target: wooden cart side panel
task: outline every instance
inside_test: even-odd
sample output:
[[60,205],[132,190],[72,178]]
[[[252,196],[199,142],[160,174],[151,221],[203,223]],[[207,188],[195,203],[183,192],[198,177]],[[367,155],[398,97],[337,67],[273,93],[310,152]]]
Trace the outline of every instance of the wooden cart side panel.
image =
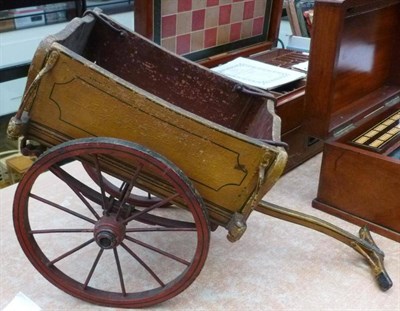
[[[114,74],[128,82],[141,88],[177,106],[221,125],[242,133],[246,134],[250,131],[249,135],[257,138],[279,140],[281,136],[275,137],[271,136],[273,122],[271,114],[258,113],[264,105],[265,99],[261,96],[254,96],[234,90],[239,83],[215,73],[199,65],[174,54],[135,33],[126,30],[124,37],[115,34],[115,30],[105,23],[98,23],[92,32],[90,42],[87,48],[87,58],[106,70]],[[248,129],[252,122],[256,120],[259,115],[263,116],[264,125],[261,130]]]
[[[95,22],[94,18],[91,15],[84,18],[75,18],[69,22],[68,26],[56,34],[45,37],[40,43],[36,50],[28,73],[26,86],[24,94],[28,89],[43,67],[46,61],[53,43],[58,42],[68,47],[73,51],[79,54],[83,51]],[[24,108],[21,106],[20,111]]]
[[186,173],[211,209],[221,210],[217,214],[221,214],[241,211],[249,203],[255,190],[258,186],[260,165],[270,169],[281,149],[266,145],[180,109],[112,75],[77,55],[73,57],[65,51],[59,51],[59,58],[53,69],[43,77],[29,112],[30,119],[27,136],[49,145],[54,145],[68,139],[95,136],[106,136],[130,140],[145,146],[163,155],[173,162]]

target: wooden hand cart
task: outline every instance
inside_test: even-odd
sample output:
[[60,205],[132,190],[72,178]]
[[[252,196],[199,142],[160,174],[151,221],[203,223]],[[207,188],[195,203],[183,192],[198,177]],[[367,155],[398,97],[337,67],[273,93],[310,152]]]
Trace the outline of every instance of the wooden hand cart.
[[[95,10],[70,22],[64,30],[43,40],[33,59],[22,104],[8,126],[9,137],[23,137],[22,149],[25,154],[38,155],[38,159],[23,177],[16,191],[13,213],[15,230],[21,247],[36,269],[52,283],[69,294],[95,304],[126,308],[150,306],[174,297],[190,285],[201,271],[207,256],[211,231],[221,226],[227,229],[229,241],[239,240],[246,228],[246,221],[253,210],[311,228],[329,235],[351,247],[367,259],[381,288],[385,291],[393,285],[383,266],[384,253],[375,245],[366,227],[360,230],[360,237],[354,236],[324,221],[260,200],[279,178],[284,168],[287,156],[280,138],[279,118],[275,115],[273,97],[257,89],[253,89],[213,73],[209,70],[166,51],[140,36],[125,29],[99,11]],[[62,198],[42,194],[45,186],[47,191],[62,193]],[[69,169],[77,165],[80,169],[78,175]],[[52,182],[43,185],[43,175]]]

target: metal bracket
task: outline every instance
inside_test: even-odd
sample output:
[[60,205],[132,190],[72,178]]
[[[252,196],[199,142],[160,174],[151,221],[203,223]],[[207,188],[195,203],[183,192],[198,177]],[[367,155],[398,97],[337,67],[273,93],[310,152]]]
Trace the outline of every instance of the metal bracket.
[[245,219],[243,215],[238,213],[234,213],[232,217],[227,226],[228,233],[227,238],[230,242],[234,242],[240,239],[246,230],[247,229],[247,225],[245,221]]

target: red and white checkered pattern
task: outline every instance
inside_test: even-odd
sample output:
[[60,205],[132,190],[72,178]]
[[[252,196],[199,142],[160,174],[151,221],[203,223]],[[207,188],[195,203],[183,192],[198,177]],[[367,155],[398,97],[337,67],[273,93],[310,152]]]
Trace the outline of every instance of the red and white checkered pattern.
[[186,54],[257,36],[262,34],[265,20],[265,13],[267,0],[163,0],[161,3],[161,45],[170,50],[178,54]]

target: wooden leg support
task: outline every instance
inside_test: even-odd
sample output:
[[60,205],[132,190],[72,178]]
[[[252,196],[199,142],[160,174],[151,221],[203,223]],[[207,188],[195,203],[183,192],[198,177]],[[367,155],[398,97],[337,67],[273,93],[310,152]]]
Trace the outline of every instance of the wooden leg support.
[[261,201],[258,205],[255,210],[264,214],[306,227],[321,232],[334,238],[342,242],[351,247],[360,254],[366,258],[371,267],[375,277],[381,290],[385,291],[392,287],[393,284],[384,266],[384,254],[375,243],[372,238],[367,227],[362,227],[359,232],[360,238],[340,228],[318,218],[289,209],[265,201]]

